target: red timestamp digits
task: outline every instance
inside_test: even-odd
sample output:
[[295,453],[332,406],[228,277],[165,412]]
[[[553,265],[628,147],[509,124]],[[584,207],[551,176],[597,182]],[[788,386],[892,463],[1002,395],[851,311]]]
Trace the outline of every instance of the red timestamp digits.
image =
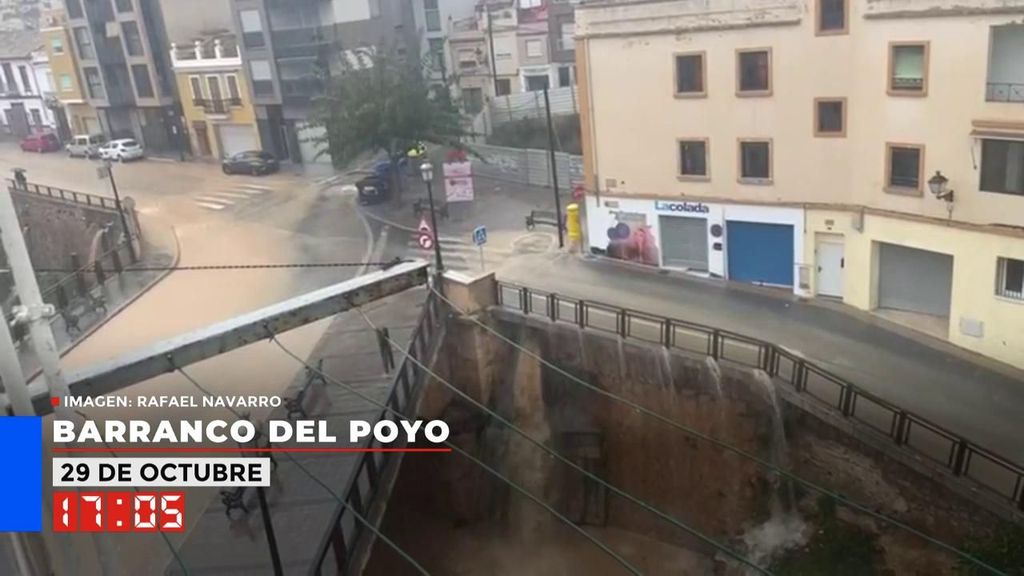
[[53,493],[53,532],[182,532],[185,528],[185,496],[183,492],[110,492],[106,493],[90,492],[59,491]]

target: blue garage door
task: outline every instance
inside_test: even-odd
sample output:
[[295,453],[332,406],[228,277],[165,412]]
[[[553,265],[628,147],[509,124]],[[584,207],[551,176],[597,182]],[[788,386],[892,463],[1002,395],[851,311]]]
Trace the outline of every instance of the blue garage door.
[[794,266],[794,226],[788,225],[727,221],[727,241],[728,271],[730,280],[789,286],[793,286]]

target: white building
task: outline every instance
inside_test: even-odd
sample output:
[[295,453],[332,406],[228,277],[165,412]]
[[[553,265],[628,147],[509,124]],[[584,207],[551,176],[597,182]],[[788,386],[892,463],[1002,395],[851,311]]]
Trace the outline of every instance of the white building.
[[420,42],[420,52],[425,58],[427,76],[433,85],[448,82],[454,68],[449,52],[445,46],[452,29],[452,22],[474,17],[477,0],[412,0],[417,34]]
[[4,134],[20,138],[30,133],[56,130],[55,114],[47,104],[49,98],[55,106],[52,75],[38,32],[15,31],[0,34],[0,120]]

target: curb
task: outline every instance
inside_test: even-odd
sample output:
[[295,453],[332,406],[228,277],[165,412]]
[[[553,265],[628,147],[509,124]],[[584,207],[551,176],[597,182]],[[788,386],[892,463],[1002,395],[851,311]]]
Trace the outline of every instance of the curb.
[[[61,359],[68,354],[111,320],[165,279],[179,264],[181,255],[180,240],[176,229],[172,224],[171,228],[175,241],[175,252],[171,263],[167,268],[173,268],[164,271],[136,294],[126,300],[109,312],[98,322],[89,328],[76,340],[58,354]],[[38,368],[26,378],[27,383],[33,381],[42,374],[42,368]]]
[[413,233],[419,233],[418,229],[415,227],[403,225],[374,214],[370,211],[357,207],[357,211],[364,216],[381,224],[383,224],[402,230]]

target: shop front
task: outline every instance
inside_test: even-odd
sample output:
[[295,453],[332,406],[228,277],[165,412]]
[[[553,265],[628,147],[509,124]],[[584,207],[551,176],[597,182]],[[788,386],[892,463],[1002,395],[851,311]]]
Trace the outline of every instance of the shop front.
[[716,277],[768,286],[788,287],[798,294],[804,295],[808,286],[802,258],[804,249],[803,208],[708,203],[692,200],[661,200],[603,196],[587,198],[587,225],[591,252],[618,259],[709,277]]

